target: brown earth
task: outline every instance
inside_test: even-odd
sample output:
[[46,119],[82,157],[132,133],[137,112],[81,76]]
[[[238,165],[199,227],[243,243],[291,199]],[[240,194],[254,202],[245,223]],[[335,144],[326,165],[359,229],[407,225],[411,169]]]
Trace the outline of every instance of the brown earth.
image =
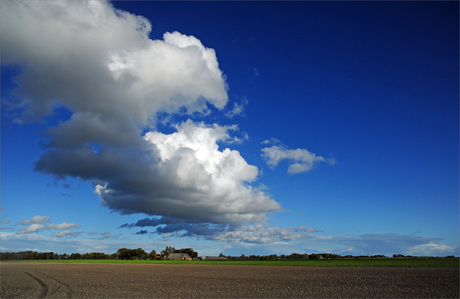
[[21,263],[1,262],[0,266],[1,274],[1,298],[312,298],[459,298],[459,268],[339,267],[268,266],[212,265],[113,264],[72,264],[50,263]]

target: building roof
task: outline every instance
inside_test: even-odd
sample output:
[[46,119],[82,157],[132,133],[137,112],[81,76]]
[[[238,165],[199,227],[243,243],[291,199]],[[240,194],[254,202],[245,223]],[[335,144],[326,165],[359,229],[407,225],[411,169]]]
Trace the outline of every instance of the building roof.
[[191,257],[186,253],[170,253],[166,258],[166,259],[171,260],[187,259],[191,259]]

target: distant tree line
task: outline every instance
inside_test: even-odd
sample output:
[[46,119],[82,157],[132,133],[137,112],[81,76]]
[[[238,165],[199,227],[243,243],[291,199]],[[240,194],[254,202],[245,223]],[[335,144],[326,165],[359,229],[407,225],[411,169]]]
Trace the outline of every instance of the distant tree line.
[[[190,248],[183,248],[178,250],[173,247],[168,246],[158,254],[153,249],[149,254],[141,248],[133,249],[121,248],[112,254],[108,254],[97,252],[85,253],[59,254],[51,252],[38,252],[34,251],[12,252],[0,252],[0,260],[82,260],[86,259],[97,260],[102,259],[109,260],[163,260],[172,253],[186,253],[192,258],[197,258],[199,253]],[[280,260],[333,259],[383,258],[387,257],[384,255],[362,255],[358,256],[348,255],[342,256],[337,254],[327,253],[317,253],[307,254],[293,253],[289,255],[279,255],[275,254],[269,255],[254,255],[226,256],[221,253],[218,257],[225,257],[231,260]],[[392,258],[418,258],[410,255],[394,254]],[[452,254],[445,258],[456,258]]]
[[149,254],[141,248],[133,249],[121,248],[112,254],[108,254],[99,252],[83,253],[85,254],[73,253],[69,255],[65,253],[61,254],[50,252],[23,251],[21,252],[0,252],[0,260],[82,260],[87,259],[98,260],[102,259],[111,260],[161,260],[166,258],[171,253],[187,253],[190,257],[194,258],[198,257],[198,253],[191,248],[185,248],[177,250],[173,247],[168,246],[158,255],[154,249]]

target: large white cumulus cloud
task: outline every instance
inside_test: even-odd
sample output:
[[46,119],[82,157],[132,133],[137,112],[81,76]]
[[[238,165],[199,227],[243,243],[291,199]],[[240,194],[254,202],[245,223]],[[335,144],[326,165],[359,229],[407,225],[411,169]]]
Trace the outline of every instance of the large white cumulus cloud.
[[265,193],[250,185],[257,179],[258,169],[248,164],[238,151],[226,148],[220,151],[218,143],[231,143],[239,140],[230,136],[230,132],[237,130],[236,126],[209,125],[188,121],[175,127],[178,132],[168,135],[156,131],[157,113],[208,114],[208,103],[222,110],[228,101],[225,77],[219,67],[215,51],[204,46],[199,39],[176,32],[165,33],[162,40],[150,40],[151,25],[147,19],[116,9],[107,1],[2,1],[1,6],[2,50],[2,64],[21,66],[21,72],[15,79],[18,86],[9,98],[17,114],[14,119],[18,123],[35,120],[51,113],[62,105],[73,113],[69,119],[42,132],[47,139],[46,150],[35,164],[35,170],[58,178],[75,177],[92,182],[103,204],[111,209],[125,214],[144,213],[177,223],[202,225],[233,226],[265,220],[265,213],[282,209],[280,205]]
[[[228,131],[236,127],[223,127],[218,125],[208,126],[202,123],[195,124],[190,120],[177,126],[177,132],[168,135],[157,132],[150,132],[145,135],[145,139],[150,143],[151,149],[145,152],[146,156],[136,163],[134,156],[130,165],[125,169],[115,173],[126,173],[126,176],[106,176],[107,185],[97,184],[96,190],[105,206],[126,213],[136,213],[140,212],[152,215],[159,215],[182,219],[186,219],[191,222],[228,223],[234,224],[245,221],[253,222],[265,220],[265,212],[282,209],[280,205],[269,197],[262,191],[247,184],[256,179],[258,171],[256,167],[248,164],[241,156],[238,151],[227,149],[219,150],[218,141],[231,141]],[[148,161],[149,163],[142,166],[142,163]],[[100,151],[96,155],[103,156]]]
[[[16,79],[19,85],[17,92],[20,103],[28,108],[18,121],[49,114],[56,106],[63,105],[75,112],[78,118],[91,122],[101,122],[116,130],[125,130],[129,133],[140,126],[149,124],[157,112],[177,112],[179,108],[185,108],[187,113],[206,112],[206,101],[221,109],[227,102],[226,84],[213,49],[205,48],[197,38],[176,33],[164,33],[164,40],[149,40],[151,25],[147,19],[114,8],[106,1],[3,1],[1,8],[2,42],[2,64],[21,64],[24,72]],[[68,125],[73,127],[75,120],[71,119]],[[64,127],[60,130],[70,130]]]

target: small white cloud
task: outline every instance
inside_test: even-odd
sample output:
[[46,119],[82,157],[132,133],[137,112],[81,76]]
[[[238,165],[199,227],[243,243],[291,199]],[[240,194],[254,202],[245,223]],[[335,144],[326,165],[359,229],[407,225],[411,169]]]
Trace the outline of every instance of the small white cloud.
[[44,225],[35,223],[33,224],[32,224],[28,227],[20,230],[16,233],[18,234],[26,234],[35,232],[40,231],[44,229]]
[[97,238],[101,240],[110,238],[111,237],[112,237],[111,233],[107,232],[102,233],[101,234],[100,233],[101,237]]
[[42,223],[49,222],[51,217],[49,216],[42,216],[36,215],[38,216],[35,216],[31,219],[19,221],[17,224],[20,225],[28,225],[36,223]]
[[244,115],[245,106],[247,106],[249,102],[248,101],[247,99],[243,99],[240,104],[239,104],[235,102],[234,103],[233,109],[225,114],[228,118],[232,118],[237,115]]
[[270,147],[264,148],[262,150],[263,153],[262,156],[266,161],[269,166],[274,167],[278,165],[280,161],[285,159],[291,161],[288,169],[288,173],[293,174],[301,173],[310,171],[317,163],[322,162],[326,162],[332,165],[336,163],[334,159],[326,159],[321,156],[317,156],[313,153],[305,149],[288,149],[281,146],[274,146]]
[[302,227],[298,227],[294,230],[297,231],[313,232],[320,232],[320,231],[315,229],[311,227],[300,226]]
[[69,230],[65,230],[65,231],[53,233],[52,236],[58,237],[61,238],[68,236],[77,236],[83,232],[73,232]]
[[94,239],[103,240],[107,239],[112,238],[112,234],[109,232],[105,232],[101,233],[93,231],[88,233],[90,236],[94,235],[98,235],[101,237],[91,238]]
[[63,222],[65,223],[57,224],[51,224],[46,226],[45,228],[47,229],[51,229],[66,230],[73,227],[80,227],[80,225],[73,223],[69,223]]
[[7,219],[8,220],[5,220],[1,223],[6,224],[10,222],[11,221]]
[[[76,227],[80,227],[80,225],[73,223],[69,223],[63,222],[65,223],[57,224],[50,224],[46,226],[42,224],[38,223],[34,223],[32,224],[28,227],[20,230],[16,233],[21,234],[26,234],[35,232],[47,229],[68,230],[69,228]],[[18,224],[30,223],[32,221],[45,221],[43,220],[49,221],[50,216],[36,216],[30,220],[21,221]]]
[[266,140],[261,142],[261,144],[277,144],[281,142],[279,140],[275,138],[271,138],[270,140]]

